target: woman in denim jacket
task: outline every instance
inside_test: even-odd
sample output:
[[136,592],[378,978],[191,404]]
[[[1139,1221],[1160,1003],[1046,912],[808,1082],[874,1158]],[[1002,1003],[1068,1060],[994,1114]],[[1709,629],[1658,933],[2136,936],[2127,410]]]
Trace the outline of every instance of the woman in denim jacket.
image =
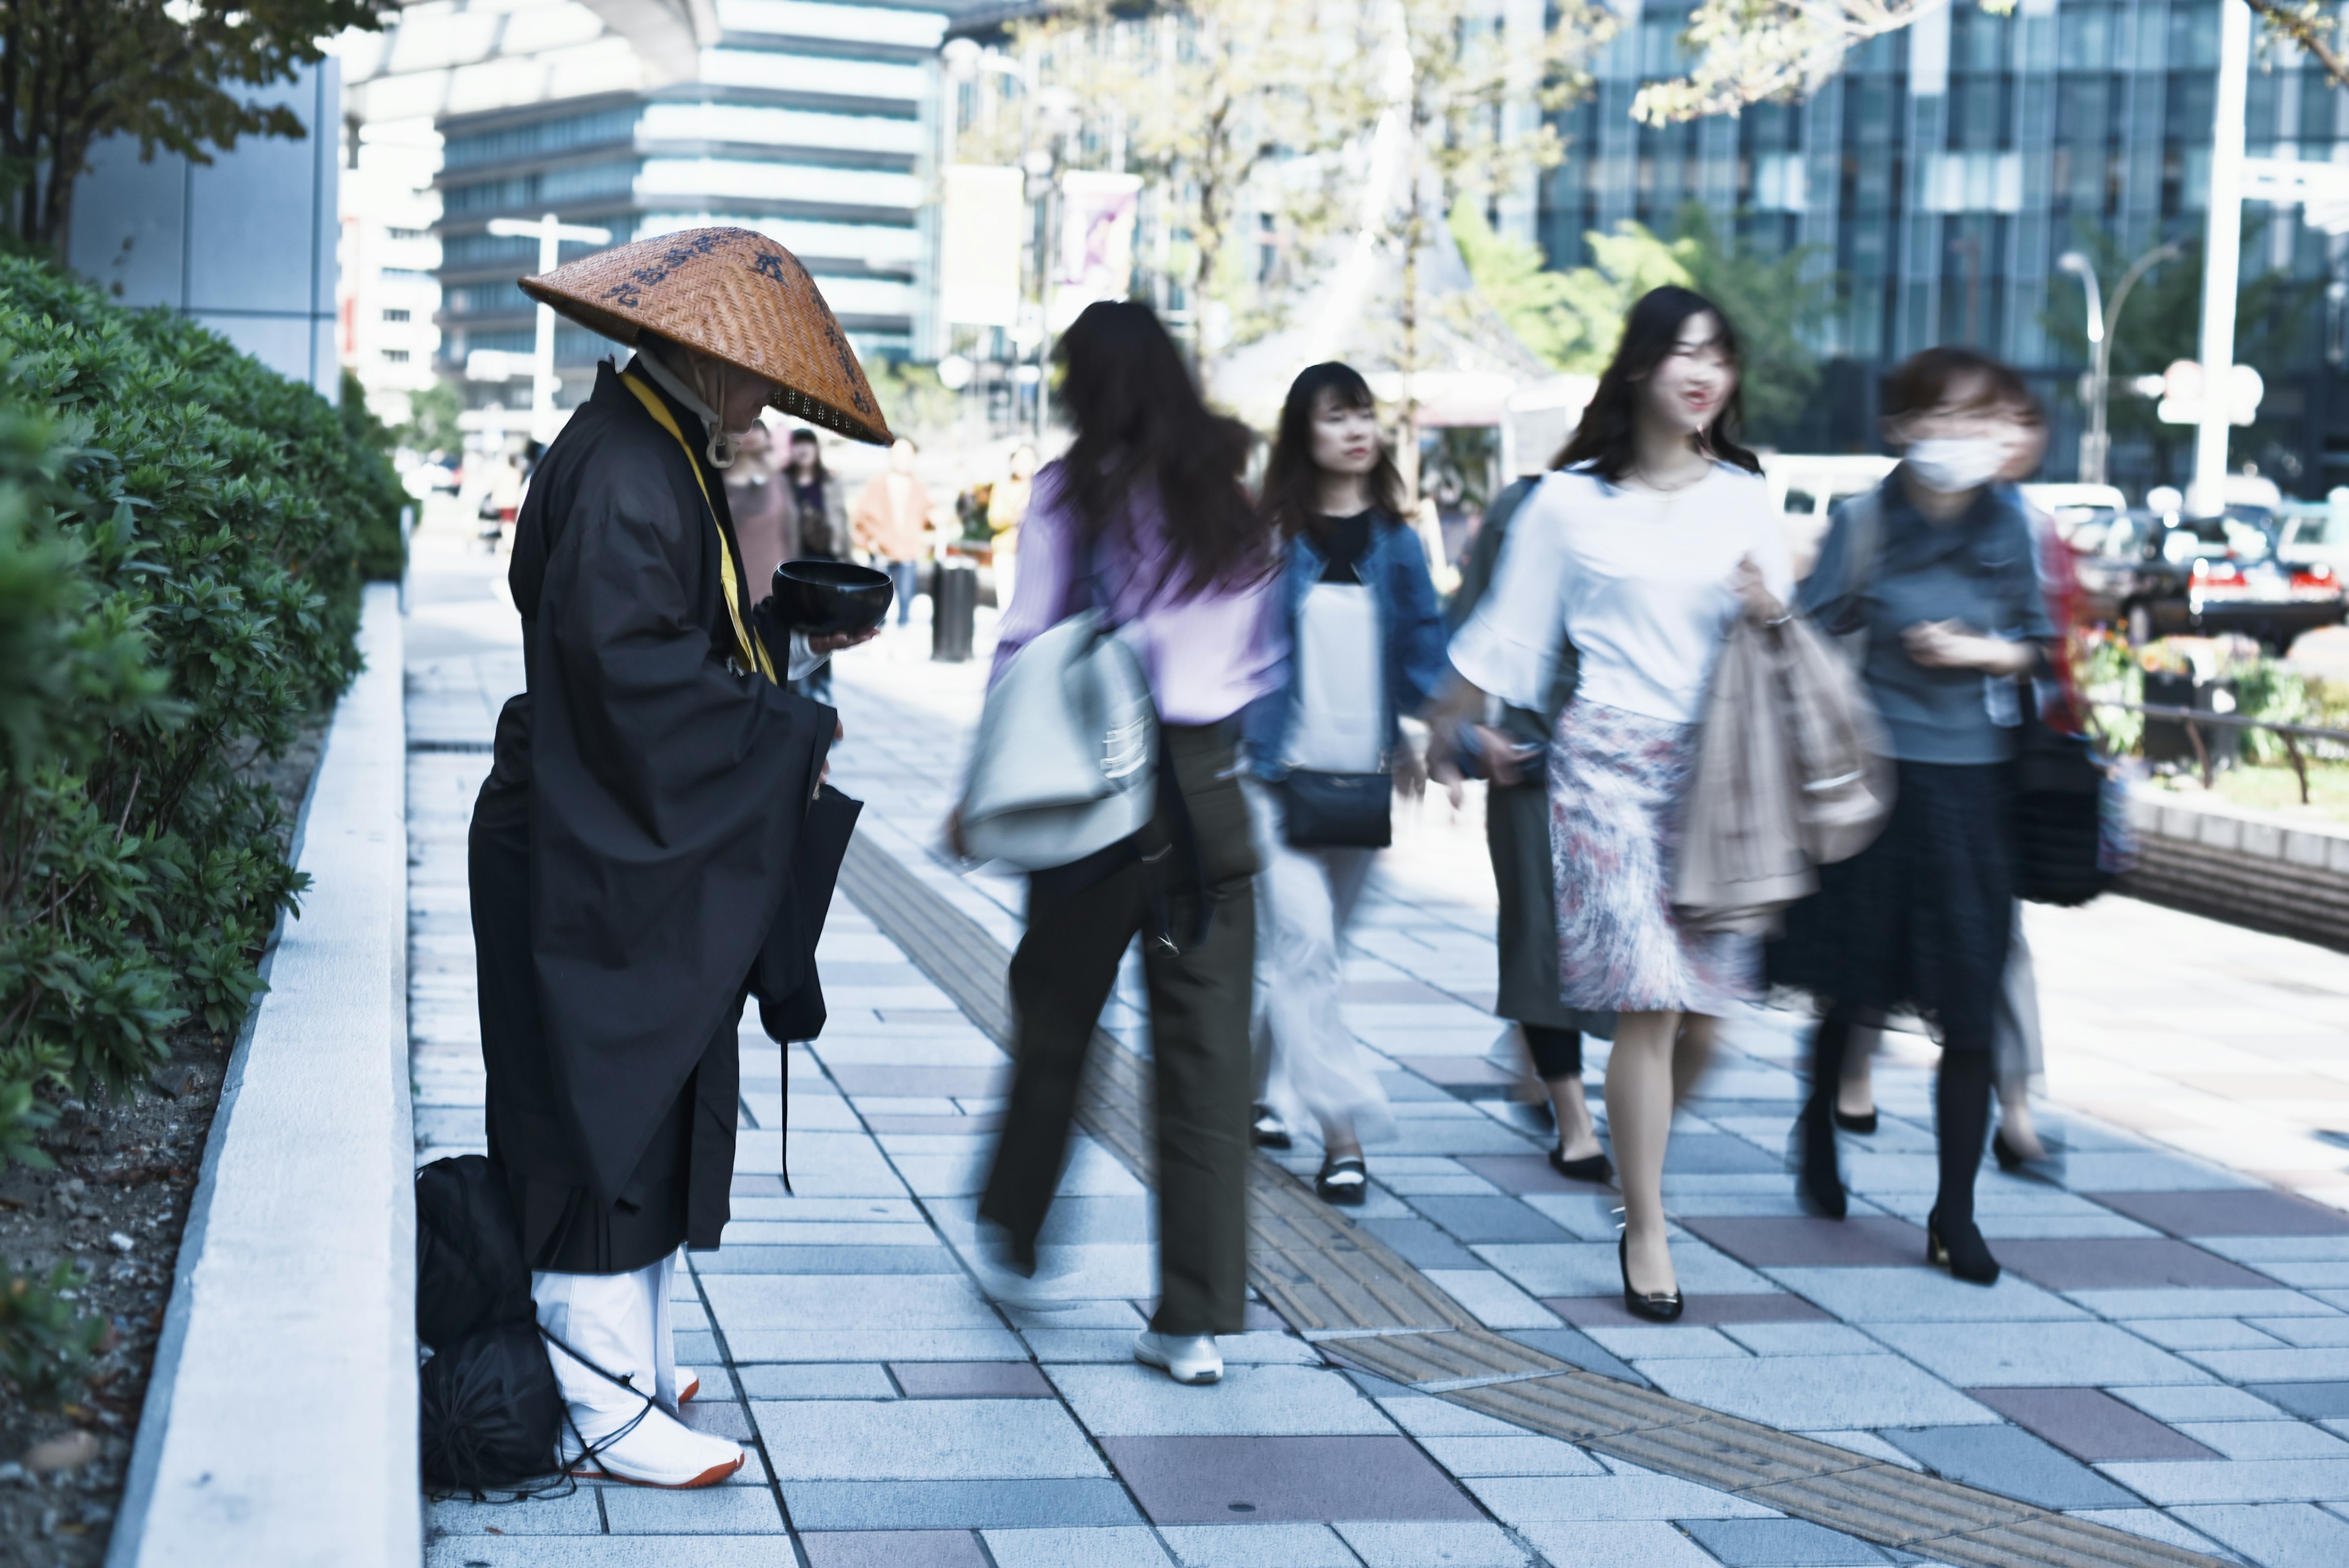
[[1392,1138],[1396,1130],[1371,1059],[1340,1016],[1340,941],[1369,872],[1374,848],[1295,844],[1285,788],[1293,771],[1359,775],[1392,771],[1399,788],[1418,791],[1425,770],[1401,734],[1400,717],[1424,708],[1448,676],[1444,632],[1423,548],[1403,516],[1401,479],[1379,436],[1373,397],[1360,374],[1343,364],[1326,363],[1301,372],[1287,397],[1264,485],[1265,508],[1287,551],[1278,608],[1287,649],[1273,689],[1243,715],[1247,795],[1259,851],[1257,1052],[1259,1089],[1257,1142],[1287,1148],[1286,1117],[1301,1114],[1318,1122],[1326,1155],[1315,1186],[1325,1202],[1359,1205],[1367,1192],[1361,1143]]

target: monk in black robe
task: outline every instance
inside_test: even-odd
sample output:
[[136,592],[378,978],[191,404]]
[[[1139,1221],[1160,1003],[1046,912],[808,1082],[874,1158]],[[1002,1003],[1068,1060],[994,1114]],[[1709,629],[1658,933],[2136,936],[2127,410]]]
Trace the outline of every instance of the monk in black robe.
[[575,1429],[564,1458],[645,1485],[697,1486],[722,1480],[743,1462],[737,1444],[688,1429],[669,1414],[698,1384],[676,1369],[667,1312],[676,1249],[718,1247],[728,1217],[739,1102],[737,1024],[762,944],[792,912],[795,876],[817,878],[826,899],[846,835],[809,820],[838,724],[833,711],[785,689],[853,637],[812,644],[780,623],[771,600],[754,603],[725,500],[731,439],[780,389],[688,347],[646,335],[627,370],[601,366],[594,393],[545,452],[518,521],[509,585],[523,620],[528,686],[500,715],[492,769],[471,819],[470,864],[487,1091],[488,1150],[513,1194],[541,1321],[562,1347],[553,1356]]

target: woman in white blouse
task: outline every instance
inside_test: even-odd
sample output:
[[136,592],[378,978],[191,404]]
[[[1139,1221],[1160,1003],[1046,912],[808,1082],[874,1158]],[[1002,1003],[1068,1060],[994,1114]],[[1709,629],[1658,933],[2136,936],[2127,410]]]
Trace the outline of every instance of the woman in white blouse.
[[[1560,716],[1548,757],[1563,1003],[1620,1015],[1604,1082],[1609,1132],[1626,1202],[1619,1253],[1627,1308],[1659,1322],[1676,1319],[1683,1307],[1667,1243],[1660,1186],[1673,1103],[1701,1071],[1726,1001],[1754,989],[1752,944],[1682,929],[1670,906],[1670,878],[1704,686],[1734,615],[1778,616],[1792,583],[1789,551],[1754,455],[1739,444],[1738,345],[1726,317],[1701,294],[1669,286],[1642,296],[1572,440],[1515,520],[1491,588],[1450,649],[1461,683],[1445,707],[1454,716],[1478,713],[1487,694],[1521,707],[1541,705],[1562,638],[1580,652],[1579,689]],[[1506,758],[1505,737],[1481,736],[1483,756]]]

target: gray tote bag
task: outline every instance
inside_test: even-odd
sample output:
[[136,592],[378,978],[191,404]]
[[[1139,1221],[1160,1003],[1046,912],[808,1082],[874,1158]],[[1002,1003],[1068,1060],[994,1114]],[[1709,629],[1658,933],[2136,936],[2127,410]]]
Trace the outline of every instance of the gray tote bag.
[[1019,650],[986,699],[959,814],[965,847],[972,856],[1036,872],[1070,864],[1141,832],[1156,810],[1157,719],[1147,679],[1136,655],[1089,609],[1061,621]]

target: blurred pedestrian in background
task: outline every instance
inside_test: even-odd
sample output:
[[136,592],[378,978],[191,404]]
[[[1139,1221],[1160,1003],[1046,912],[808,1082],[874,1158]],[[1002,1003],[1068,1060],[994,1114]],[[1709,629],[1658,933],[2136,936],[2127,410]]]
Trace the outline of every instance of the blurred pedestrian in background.
[[856,546],[869,553],[874,564],[888,573],[895,587],[897,624],[907,624],[918,589],[920,563],[934,552],[936,524],[930,493],[916,473],[916,450],[912,440],[901,437],[891,446],[887,469],[866,482],[852,513],[852,532]]
[[1139,303],[1090,304],[1058,342],[1064,408],[1076,427],[1068,455],[1036,474],[1017,595],[1001,620],[994,676],[1034,636],[1082,609],[1099,609],[1133,648],[1149,677],[1160,719],[1161,809],[1143,833],[1076,864],[1030,875],[1026,930],[1009,968],[1018,1063],[999,1140],[979,1208],[985,1253],[1014,1274],[1030,1274],[1059,1176],[1085,1053],[1129,944],[1143,934],[1155,1092],[1161,1300],[1133,1354],[1185,1383],[1214,1382],[1222,1373],[1214,1336],[1243,1328],[1251,1070],[1249,1033],[1257,861],[1238,778],[1238,715],[1277,685],[1276,560],[1264,522],[1240,480],[1254,438],[1243,425],[1209,412],[1157,316]]
[[1029,510],[1038,454],[1033,447],[1022,441],[1009,455],[1007,476],[989,488],[984,517],[991,544],[991,560],[999,607],[1009,607],[1015,591],[1019,528]]
[[1301,372],[1287,396],[1263,483],[1264,511],[1286,552],[1278,605],[1288,652],[1273,692],[1252,704],[1245,716],[1248,802],[1259,855],[1257,1058],[1258,1135],[1273,1147],[1286,1146],[1285,1116],[1300,1111],[1317,1122],[1326,1153],[1315,1190],[1330,1203],[1361,1204],[1368,1188],[1362,1142],[1392,1140],[1397,1129],[1369,1055],[1347,1029],[1340,1010],[1344,933],[1388,826],[1386,792],[1359,824],[1317,823],[1309,811],[1295,811],[1286,786],[1320,775],[1366,776],[1392,772],[1399,789],[1423,789],[1425,771],[1398,722],[1429,706],[1449,673],[1443,624],[1419,537],[1404,522],[1402,479],[1380,437],[1374,397],[1358,371],[1328,362]]
[[1767,958],[1771,980],[1811,990],[1825,1011],[1813,1037],[1811,1097],[1799,1128],[1802,1196],[1818,1212],[1840,1218],[1847,1211],[1829,1109],[1851,1031],[1910,1008],[1937,1026],[1943,1053],[1935,1091],[1940,1174],[1929,1227],[1929,1258],[1961,1278],[1988,1284],[2000,1272],[1973,1220],[1973,1185],[1988,1128],[1995,1019],[2013,930],[2014,887],[2007,769],[2019,717],[2013,678],[2037,668],[2052,634],[2033,561],[2035,542],[2012,490],[1996,482],[2013,457],[2013,408],[2028,404],[2028,390],[2009,368],[1965,348],[1927,349],[1894,369],[1884,383],[1885,436],[1903,460],[1879,489],[1839,504],[1798,605],[1824,626],[1862,641],[1861,673],[1884,721],[1897,764],[1898,797],[1887,830],[1857,857],[1822,868],[1820,891],[1794,906]]
[[790,538],[794,511],[786,485],[776,482],[773,445],[769,428],[757,422],[741,438],[734,462],[724,473],[726,493],[742,554],[742,563],[751,593],[761,598],[771,592],[773,572],[784,560],[792,559]]
[[1606,1083],[1609,1130],[1625,1199],[1625,1231],[1619,1252],[1627,1309],[1661,1322],[1679,1317],[1683,1304],[1668,1249],[1661,1183],[1673,1105],[1702,1070],[1718,1016],[1751,982],[1748,944],[1682,927],[1670,904],[1669,877],[1695,751],[1695,722],[1713,665],[1735,615],[1776,616],[1792,584],[1786,541],[1754,456],[1736,441],[1741,417],[1737,338],[1720,309],[1694,291],[1665,286],[1634,304],[1617,351],[1555,473],[1517,510],[1490,590],[1451,646],[1462,684],[1445,704],[1449,736],[1483,711],[1488,692],[1515,707],[1538,709],[1548,700],[1562,641],[1579,650],[1579,689],[1560,715],[1549,758],[1561,997],[1569,1006],[1619,1013]]
[[816,431],[803,427],[793,430],[790,438],[786,471],[793,510],[793,531],[790,539],[791,559],[843,559],[849,541],[842,484],[824,465]]
[[[1582,1044],[1585,1031],[1611,1038],[1615,1022],[1610,1012],[1583,1012],[1560,999],[1556,887],[1550,841],[1546,753],[1559,714],[1575,692],[1579,657],[1570,639],[1561,637],[1546,697],[1538,707],[1517,707],[1495,700],[1474,730],[1464,764],[1486,779],[1485,833],[1498,895],[1496,1016],[1513,1022],[1505,1059],[1521,1076],[1529,1068],[1547,1099],[1557,1138],[1548,1155],[1554,1169],[1571,1180],[1602,1183],[1614,1172],[1598,1136],[1585,1094]],[[1490,589],[1513,518],[1540,480],[1537,475],[1516,479],[1495,498],[1476,533],[1448,614],[1455,624],[1464,624]]]

